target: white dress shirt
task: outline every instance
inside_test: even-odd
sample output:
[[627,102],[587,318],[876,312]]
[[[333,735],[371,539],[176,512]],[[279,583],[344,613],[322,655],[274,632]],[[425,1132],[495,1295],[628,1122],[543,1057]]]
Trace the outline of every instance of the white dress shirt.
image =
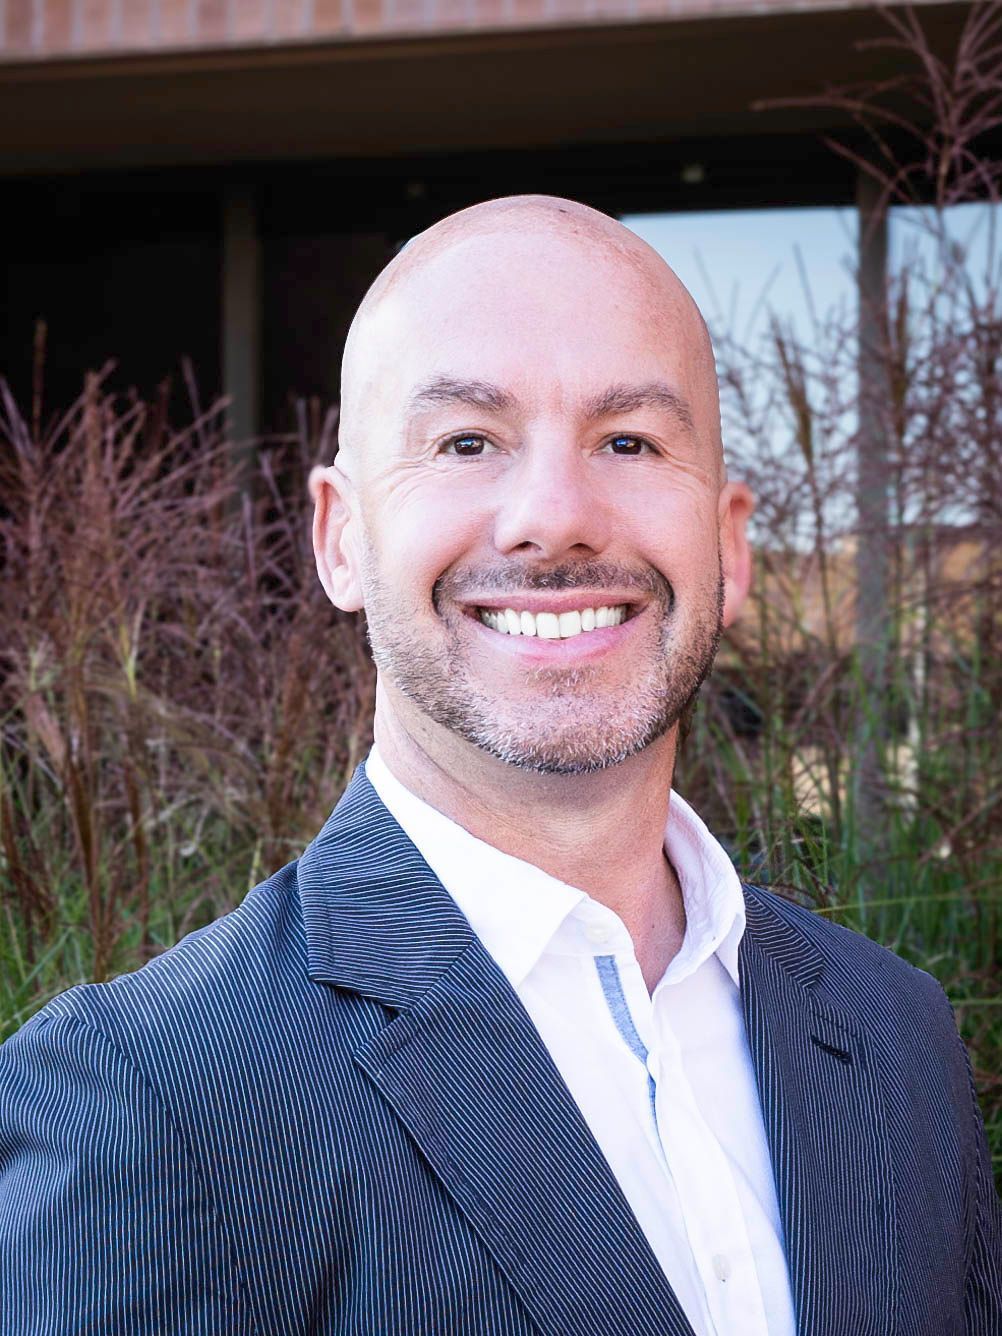
[[680,882],[686,913],[685,941],[650,996],[624,924],[613,911],[535,867],[480,840],[405,789],[373,747],[366,772],[380,798],[457,904],[522,1001],[617,1180],[697,1336],[794,1336],[795,1322],[771,1164],[741,1010],[738,986],[738,948],[745,924],[743,894],[731,861],[694,812],[672,792],[664,846]]

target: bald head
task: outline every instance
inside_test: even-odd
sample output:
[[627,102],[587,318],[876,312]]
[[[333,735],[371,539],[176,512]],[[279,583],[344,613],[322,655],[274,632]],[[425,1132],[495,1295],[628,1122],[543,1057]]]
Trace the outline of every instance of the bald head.
[[569,323],[580,326],[570,308],[575,300],[596,311],[612,307],[660,343],[686,383],[678,392],[691,400],[692,416],[717,469],[722,468],[716,376],[712,348],[704,320],[687,290],[657,253],[620,223],[580,203],[548,196],[519,196],[484,202],[449,216],[411,240],[375,280],[357,312],[347,338],[342,369],[340,440],[342,468],[356,471],[371,438],[386,431],[385,415],[408,357],[408,343],[426,350],[438,331],[443,354],[467,332],[471,341],[490,312],[511,332],[513,357],[519,354],[520,329],[537,330],[548,306],[556,322],[564,310]]
[[635,235],[600,213],[568,201],[530,196],[485,203],[446,219],[413,240],[374,282],[350,331],[344,362],[340,455],[335,465],[313,470],[314,537],[321,580],[339,608],[364,611],[381,685],[376,738],[407,735],[420,750],[442,746],[440,769],[459,775],[473,746],[508,764],[549,774],[581,774],[616,765],[666,737],[710,666],[721,629],[746,597],[750,567],[745,532],[751,494],[723,478],[715,370],[707,331],[692,299],[663,261]]

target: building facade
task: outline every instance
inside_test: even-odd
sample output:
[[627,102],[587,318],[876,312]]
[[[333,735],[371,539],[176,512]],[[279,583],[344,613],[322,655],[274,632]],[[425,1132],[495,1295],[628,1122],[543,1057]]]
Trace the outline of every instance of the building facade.
[[[531,190],[570,195],[612,212],[846,203],[856,196],[855,171],[822,142],[826,133],[849,131],[823,90],[894,76],[901,57],[871,40],[887,33],[878,15],[851,0],[0,0],[0,202],[7,235],[1,269],[5,295],[0,370],[23,398],[30,383],[36,322],[46,322],[46,393],[54,408],[71,399],[85,370],[116,362],[111,382],[147,394],[188,357],[205,401],[221,390],[233,395],[233,431],[242,439],[287,425],[290,396],[336,397],[340,351],[350,314],[372,277],[406,237],[453,209],[490,196]],[[944,52],[956,41],[968,4],[922,5],[924,27]]]

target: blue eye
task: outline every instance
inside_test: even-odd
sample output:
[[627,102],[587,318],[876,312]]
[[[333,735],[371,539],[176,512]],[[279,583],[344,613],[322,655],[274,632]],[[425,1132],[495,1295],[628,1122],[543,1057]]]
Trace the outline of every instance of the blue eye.
[[467,433],[452,438],[444,443],[442,449],[442,453],[451,453],[461,457],[472,457],[482,455],[489,444],[483,436],[472,433]]

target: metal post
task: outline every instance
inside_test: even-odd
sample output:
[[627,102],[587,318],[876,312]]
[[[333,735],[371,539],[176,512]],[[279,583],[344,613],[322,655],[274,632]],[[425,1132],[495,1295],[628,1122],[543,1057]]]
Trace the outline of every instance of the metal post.
[[229,418],[231,437],[238,457],[247,460],[260,429],[261,265],[261,246],[258,231],[256,203],[253,191],[245,185],[226,185],[223,190],[222,207],[222,365],[224,393],[231,399]]

